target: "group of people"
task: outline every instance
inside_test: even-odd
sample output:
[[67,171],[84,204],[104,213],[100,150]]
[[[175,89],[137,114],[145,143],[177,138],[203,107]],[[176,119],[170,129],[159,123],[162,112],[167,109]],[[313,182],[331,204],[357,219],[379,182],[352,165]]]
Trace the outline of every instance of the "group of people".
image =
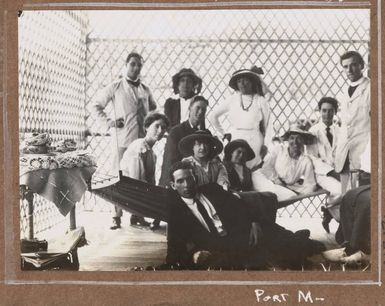
[[[363,76],[364,60],[358,52],[350,51],[341,56],[341,62],[350,86],[341,94],[341,98],[324,97],[319,101],[320,121],[307,131],[295,124],[290,126],[283,136],[273,138],[272,120],[270,102],[273,95],[260,77],[263,72],[261,68],[241,69],[232,74],[228,85],[235,91],[230,97],[213,108],[210,115],[206,117],[209,101],[201,95],[202,79],[191,69],[185,67],[172,77],[172,83],[175,96],[166,100],[163,113],[156,110],[157,106],[149,88],[141,82],[140,77],[143,59],[140,54],[133,52],[128,55],[125,66],[126,75],[101,90],[93,102],[93,113],[115,131],[118,145],[116,158],[123,175],[155,185],[156,155],[151,148],[167,133],[160,178],[158,184],[175,191],[175,198],[170,199],[168,227],[168,248],[167,263],[191,267],[211,266],[230,267],[260,267],[269,263],[272,258],[278,262],[286,262],[279,254],[285,254],[292,264],[302,264],[307,256],[326,250],[322,244],[309,238],[310,233],[307,229],[293,233],[277,225],[275,220],[258,216],[258,203],[244,200],[240,192],[249,191],[261,192],[254,200],[275,202],[314,191],[319,187],[329,192],[323,223],[325,229],[329,231],[328,224],[332,217],[346,227],[343,218],[348,215],[350,223],[354,223],[350,215],[341,211],[348,211],[341,198],[348,189],[354,187],[359,175],[370,172],[370,155],[364,152],[370,145],[370,80]],[[340,230],[339,240],[344,244],[343,257],[369,250],[360,245],[346,247],[351,238],[342,235]],[[131,215],[131,225],[149,226],[154,230],[159,228],[159,219],[149,223],[142,217]],[[111,229],[121,228],[122,210],[116,207]],[[341,127],[332,122],[340,103],[341,107]],[[105,109],[108,103],[113,103],[113,115],[107,115]],[[223,125],[223,115],[227,115],[229,129]],[[206,128],[211,123],[213,132]]]

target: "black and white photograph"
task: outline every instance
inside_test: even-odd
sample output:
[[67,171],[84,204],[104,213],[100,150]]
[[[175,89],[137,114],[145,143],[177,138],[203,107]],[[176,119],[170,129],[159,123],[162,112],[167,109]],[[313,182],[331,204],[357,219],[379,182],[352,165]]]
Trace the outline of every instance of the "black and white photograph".
[[374,242],[371,238],[371,115],[371,86],[370,9],[312,9],[261,9],[23,10],[18,15],[18,95],[19,103],[20,263],[22,271],[117,271],[137,273],[141,271],[245,271],[341,272],[342,277],[351,272],[369,272],[373,267]]

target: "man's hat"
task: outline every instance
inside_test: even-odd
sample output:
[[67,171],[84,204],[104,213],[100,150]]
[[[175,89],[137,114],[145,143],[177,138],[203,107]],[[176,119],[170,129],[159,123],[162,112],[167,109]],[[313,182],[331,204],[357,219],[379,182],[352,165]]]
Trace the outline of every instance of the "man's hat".
[[223,145],[220,140],[216,137],[212,136],[211,132],[208,130],[198,130],[191,134],[181,139],[178,145],[178,148],[182,155],[187,156],[191,156],[193,153],[192,149],[195,142],[195,140],[206,140],[210,145],[210,150],[208,158],[210,159],[216,156],[221,153],[223,149]]
[[314,143],[315,139],[316,139],[315,135],[302,129],[297,125],[299,124],[294,124],[289,127],[289,128],[281,137],[282,140],[287,141],[290,135],[293,134],[298,134],[302,135],[305,144],[308,145]]
[[229,86],[233,89],[237,91],[238,90],[237,81],[240,77],[247,77],[251,79],[256,85],[256,89],[257,88],[261,86],[261,81],[259,75],[263,74],[264,73],[262,69],[258,67],[254,66],[250,69],[242,69],[238,70],[233,73],[229,82]]
[[225,160],[231,160],[231,154],[238,148],[244,148],[246,151],[246,161],[249,161],[256,157],[254,152],[248,143],[248,142],[242,139],[237,139],[230,142],[225,146],[224,151]]
[[192,69],[188,68],[183,68],[176,74],[172,77],[173,89],[175,94],[178,94],[179,92],[179,87],[178,89],[180,77],[187,76],[192,78],[194,83],[196,86],[196,92],[194,93],[195,95],[200,93],[202,88],[202,79],[196,75],[194,71]]

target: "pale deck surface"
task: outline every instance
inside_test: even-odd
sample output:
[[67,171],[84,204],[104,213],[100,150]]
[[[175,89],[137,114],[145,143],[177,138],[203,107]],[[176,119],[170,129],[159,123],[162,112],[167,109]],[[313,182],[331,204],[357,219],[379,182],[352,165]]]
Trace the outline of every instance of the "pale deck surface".
[[[79,212],[77,218],[78,225],[84,226],[89,245],[83,247],[78,250],[81,271],[129,271],[136,267],[156,266],[163,263],[166,255],[167,245],[165,233],[166,233],[166,223],[161,223],[161,229],[155,232],[145,229],[136,228],[129,225],[129,214],[125,213],[122,219],[122,228],[114,231],[109,229],[111,222],[111,213]],[[279,218],[277,222],[288,229],[295,231],[306,228],[310,229],[312,238],[322,241],[330,248],[335,245],[334,234],[327,234],[322,227],[320,218]],[[335,231],[337,227],[337,223],[331,222],[331,230]]]

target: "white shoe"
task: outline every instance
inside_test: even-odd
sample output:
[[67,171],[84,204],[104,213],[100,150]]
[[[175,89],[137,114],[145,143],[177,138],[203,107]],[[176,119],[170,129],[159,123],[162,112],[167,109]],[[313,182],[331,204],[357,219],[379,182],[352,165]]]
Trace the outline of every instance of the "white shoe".
[[343,262],[343,258],[346,258],[347,254],[346,256],[345,248],[337,248],[339,249],[334,249],[322,252],[322,256],[328,261],[333,262]]
[[352,264],[365,263],[369,263],[370,261],[370,255],[368,255],[364,253],[361,251],[357,251],[357,252],[349,256],[344,257],[342,260],[345,263]]

